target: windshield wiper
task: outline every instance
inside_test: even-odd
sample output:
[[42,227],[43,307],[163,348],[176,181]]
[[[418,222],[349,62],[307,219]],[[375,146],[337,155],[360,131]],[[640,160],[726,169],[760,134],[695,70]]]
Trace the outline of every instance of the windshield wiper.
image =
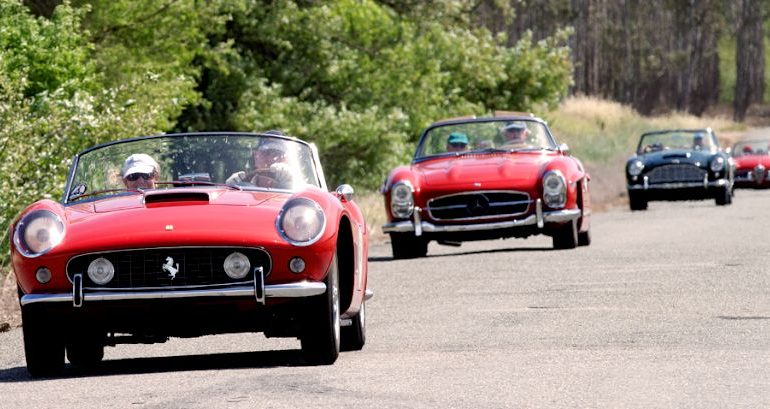
[[226,187],[235,190],[243,191],[242,187],[235,185],[205,181],[183,180],[175,180],[168,182],[156,182],[156,184],[161,185],[185,186],[194,185],[213,186],[222,187]]

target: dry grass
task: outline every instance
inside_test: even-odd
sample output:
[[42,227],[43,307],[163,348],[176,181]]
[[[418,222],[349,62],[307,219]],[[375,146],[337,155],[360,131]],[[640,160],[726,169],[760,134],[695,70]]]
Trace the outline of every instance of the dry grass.
[[3,283],[0,287],[0,332],[6,331],[13,327],[17,327],[21,325],[21,316],[18,301],[17,288],[14,274],[9,274],[4,272],[0,272],[0,283]]
[[384,242],[387,236],[382,231],[382,226],[386,221],[386,215],[383,196],[378,192],[358,192],[354,199],[361,209],[365,219],[370,237],[370,241],[374,243],[380,243]]

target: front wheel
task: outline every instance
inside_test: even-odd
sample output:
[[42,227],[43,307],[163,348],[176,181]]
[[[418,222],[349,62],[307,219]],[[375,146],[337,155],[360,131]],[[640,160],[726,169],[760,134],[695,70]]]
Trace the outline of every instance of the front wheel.
[[361,305],[359,312],[352,319],[352,325],[342,328],[341,339],[341,351],[354,351],[363,349],[366,339],[366,325],[365,300]]
[[312,365],[329,365],[334,363],[338,357],[340,349],[340,298],[338,281],[339,277],[338,260],[337,254],[335,254],[325,281],[327,291],[323,294],[309,299],[308,309],[305,314],[305,321],[300,338],[302,354],[306,362]]
[[391,245],[394,259],[406,259],[417,258],[426,256],[429,241],[421,237],[417,237],[412,233],[390,233]]
[[589,246],[591,243],[591,236],[590,229],[586,231],[578,233],[578,245],[581,246]]
[[573,220],[560,227],[554,233],[552,237],[554,249],[574,249],[578,243],[578,232],[576,220]]
[[105,338],[103,334],[96,332],[91,333],[83,331],[81,335],[74,336],[66,342],[66,354],[69,361],[74,365],[83,369],[92,368],[98,365],[102,360],[104,356],[104,342]]
[[64,360],[65,344],[55,319],[47,317],[43,311],[33,310],[33,306],[22,307],[22,327],[27,370],[33,378],[50,377],[58,374],[64,369]]
[[640,194],[632,191],[628,191],[629,199],[630,210],[635,211],[642,211],[647,210],[648,206],[648,201]]
[[721,206],[728,205],[732,203],[732,193],[730,188],[725,187],[719,189],[716,195],[715,199],[716,205]]

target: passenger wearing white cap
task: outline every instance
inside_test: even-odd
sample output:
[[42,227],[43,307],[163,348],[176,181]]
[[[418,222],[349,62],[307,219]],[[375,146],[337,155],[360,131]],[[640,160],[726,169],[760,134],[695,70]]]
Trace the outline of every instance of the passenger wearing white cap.
[[269,138],[265,138],[260,142],[258,146],[251,151],[251,163],[254,167],[250,170],[237,172],[230,176],[226,181],[227,184],[249,184],[262,187],[281,189],[289,189],[293,186],[295,179],[293,171],[288,163],[288,148],[287,143],[279,139]]
[[504,141],[504,145],[509,146],[526,145],[529,132],[527,128],[525,123],[518,121],[516,122],[512,122],[502,127],[501,131]]
[[159,176],[160,170],[158,163],[153,158],[146,154],[131,154],[124,162],[121,173],[123,182],[128,189],[154,189]]

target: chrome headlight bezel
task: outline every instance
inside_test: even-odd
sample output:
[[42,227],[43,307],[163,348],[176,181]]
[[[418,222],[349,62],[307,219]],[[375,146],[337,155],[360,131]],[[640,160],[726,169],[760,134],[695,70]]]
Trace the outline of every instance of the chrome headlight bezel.
[[724,158],[720,156],[715,156],[711,161],[709,166],[712,172],[719,172],[723,170],[725,166],[725,162]]
[[543,203],[550,208],[555,209],[560,209],[566,206],[567,198],[567,187],[566,180],[559,170],[550,170],[544,174],[542,179],[543,191]]
[[[280,212],[276,220],[276,228],[280,236],[289,243],[295,246],[302,247],[312,245],[320,239],[326,227],[326,217],[320,205],[311,199],[305,198],[294,198],[286,202]],[[297,226],[296,222],[302,218],[306,223],[305,229],[301,226]]]
[[[65,234],[65,226],[61,218],[55,213],[49,210],[43,209],[38,209],[28,213],[21,218],[15,227],[13,240],[17,251],[27,258],[35,258],[47,253],[63,241]],[[39,243],[31,244],[30,229],[37,229],[37,233],[34,238]],[[45,241],[41,240],[39,234],[46,234]]]
[[407,219],[412,216],[414,209],[414,189],[410,182],[405,180],[401,180],[393,184],[390,190],[390,210],[394,218]]
[[631,176],[639,176],[642,172],[644,168],[644,163],[640,160],[637,160],[630,162],[627,167],[628,174]]

